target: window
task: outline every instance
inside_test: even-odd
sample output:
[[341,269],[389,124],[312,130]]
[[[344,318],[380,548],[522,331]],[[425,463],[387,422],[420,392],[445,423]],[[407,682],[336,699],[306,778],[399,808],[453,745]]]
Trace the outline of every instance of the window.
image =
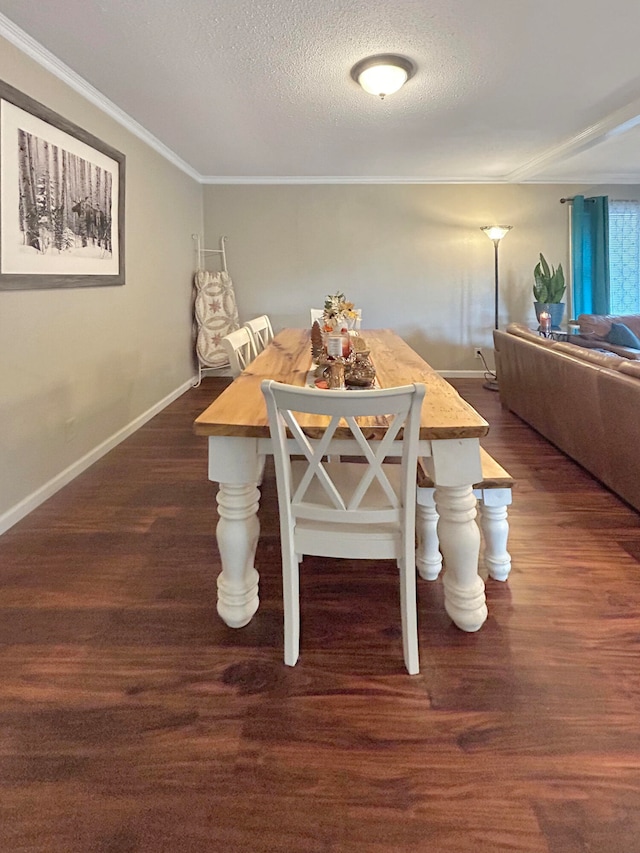
[[609,201],[609,258],[610,280],[610,303],[609,312],[615,315],[640,313],[640,201]]

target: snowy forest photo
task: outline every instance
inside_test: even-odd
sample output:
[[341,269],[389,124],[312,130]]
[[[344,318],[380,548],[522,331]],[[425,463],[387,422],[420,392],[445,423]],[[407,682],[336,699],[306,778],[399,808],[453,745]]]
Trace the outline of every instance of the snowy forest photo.
[[0,290],[37,289],[125,284],[125,156],[102,140],[0,80]]
[[113,176],[110,172],[65,149],[19,128],[18,133],[19,176],[19,228],[25,250],[42,254],[58,253],[102,259],[112,259],[112,202]]

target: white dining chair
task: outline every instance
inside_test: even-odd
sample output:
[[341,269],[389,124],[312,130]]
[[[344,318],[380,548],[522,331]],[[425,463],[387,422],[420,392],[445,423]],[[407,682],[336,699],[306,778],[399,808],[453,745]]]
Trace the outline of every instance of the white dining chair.
[[[316,320],[322,326],[323,315],[324,313],[323,309],[317,309],[311,308],[310,313],[311,327]],[[360,330],[361,327],[362,313],[361,309],[354,309],[357,316],[349,322],[349,328],[356,330]]]
[[267,315],[262,315],[251,320],[247,321],[244,325],[251,333],[253,337],[254,349],[256,355],[260,354],[273,339],[274,335],[271,323]]
[[235,379],[249,365],[256,355],[254,348],[253,337],[249,329],[243,326],[222,338],[221,343],[229,359],[232,374]]
[[[266,400],[275,464],[281,535],[284,615],[284,662],[295,666],[299,656],[300,620],[299,611],[299,564],[305,554],[332,558],[394,560],[399,568],[403,653],[407,670],[411,675],[419,672],[416,599],[415,530],[415,489],[420,415],[425,386],[421,384],[371,391],[315,390],[264,380],[261,386]],[[334,440],[350,439],[362,461],[331,463],[326,458]],[[300,413],[329,416],[329,423],[320,439],[309,439],[300,423]],[[383,417],[387,428],[378,436],[370,427],[379,421]],[[388,457],[400,457],[401,464],[384,462]],[[356,418],[365,418],[362,430]]]

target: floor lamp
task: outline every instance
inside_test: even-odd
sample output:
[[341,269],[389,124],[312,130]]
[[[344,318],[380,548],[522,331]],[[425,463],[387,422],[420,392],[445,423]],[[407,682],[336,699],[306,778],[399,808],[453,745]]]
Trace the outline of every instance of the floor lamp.
[[[495,316],[494,327],[497,331],[499,327],[499,269],[498,258],[499,244],[502,238],[511,230],[512,226],[499,226],[495,225],[482,227],[481,229],[492,241],[494,245],[494,269],[495,291]],[[485,361],[485,367],[489,375],[486,382],[484,383],[484,387],[498,392],[499,388],[496,374],[488,369]]]

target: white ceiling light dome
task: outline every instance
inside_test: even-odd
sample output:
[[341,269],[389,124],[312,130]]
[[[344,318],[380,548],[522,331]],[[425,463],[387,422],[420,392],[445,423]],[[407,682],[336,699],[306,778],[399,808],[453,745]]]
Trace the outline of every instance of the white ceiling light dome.
[[387,95],[395,93],[415,74],[416,68],[415,64],[407,58],[396,54],[381,54],[363,59],[356,63],[351,70],[351,77],[367,92],[383,99]]

